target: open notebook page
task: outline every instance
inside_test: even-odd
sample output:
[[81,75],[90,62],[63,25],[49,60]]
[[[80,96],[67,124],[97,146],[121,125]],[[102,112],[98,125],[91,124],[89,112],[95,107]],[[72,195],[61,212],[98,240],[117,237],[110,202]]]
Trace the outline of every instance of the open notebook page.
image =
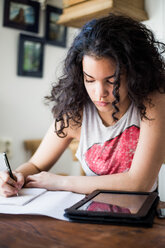
[[14,205],[1,205],[0,203],[0,213],[9,214],[30,214],[45,215],[50,217],[69,221],[69,219],[68,218],[64,216],[64,209],[71,207],[74,204],[79,201],[83,199],[85,195],[71,192],[63,191],[46,191],[46,192],[42,194],[38,197],[31,201],[27,204],[22,206]]
[[46,192],[46,189],[36,188],[24,188],[19,191],[19,195],[18,196],[14,196],[6,198],[7,197],[0,196],[0,205],[15,205],[20,206],[25,205],[42,194]]

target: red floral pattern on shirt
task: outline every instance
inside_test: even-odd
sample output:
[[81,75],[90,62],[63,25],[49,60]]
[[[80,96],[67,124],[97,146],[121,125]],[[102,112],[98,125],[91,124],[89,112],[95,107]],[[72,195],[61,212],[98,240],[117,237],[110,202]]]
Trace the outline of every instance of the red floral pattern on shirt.
[[132,126],[128,128],[122,133],[116,137],[101,144],[95,144],[86,151],[85,156],[85,160],[89,168],[95,173],[99,175],[103,175],[119,173],[123,172],[128,171],[131,166],[132,161],[137,145],[138,142],[140,129],[136,126]]

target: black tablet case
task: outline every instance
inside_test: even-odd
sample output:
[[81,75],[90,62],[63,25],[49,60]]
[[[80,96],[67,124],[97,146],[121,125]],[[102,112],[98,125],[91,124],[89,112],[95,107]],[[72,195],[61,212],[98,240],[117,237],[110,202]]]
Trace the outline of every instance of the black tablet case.
[[77,215],[69,213],[69,209],[65,209],[65,213],[64,215],[69,218],[70,221],[75,222],[83,223],[100,224],[105,224],[124,225],[131,226],[148,227],[152,227],[154,218],[156,214],[156,210],[159,200],[158,194],[154,202],[151,206],[146,216],[137,218],[129,218],[121,217],[123,218],[118,217],[96,216],[90,216],[86,215],[86,216]]

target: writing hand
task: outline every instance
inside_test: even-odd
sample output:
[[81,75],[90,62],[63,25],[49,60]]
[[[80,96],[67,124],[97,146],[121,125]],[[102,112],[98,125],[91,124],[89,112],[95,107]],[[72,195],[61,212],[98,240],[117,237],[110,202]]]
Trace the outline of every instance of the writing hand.
[[8,172],[2,171],[0,171],[0,195],[7,197],[9,197],[17,194],[19,190],[23,187],[24,183],[24,177],[22,173],[14,172],[13,171],[14,179],[11,178]]

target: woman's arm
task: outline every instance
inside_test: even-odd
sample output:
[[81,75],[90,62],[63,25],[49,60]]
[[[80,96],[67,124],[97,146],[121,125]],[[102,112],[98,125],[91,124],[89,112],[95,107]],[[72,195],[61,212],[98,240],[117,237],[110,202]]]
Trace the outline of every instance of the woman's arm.
[[[154,104],[154,108],[147,105],[147,116],[154,120],[143,120],[141,123],[140,135],[139,140],[132,164],[130,169],[128,172],[115,174],[111,175],[97,176],[90,176],[86,177],[82,176],[69,176],[65,177],[56,175],[52,175],[52,176],[48,173],[41,173],[37,175],[27,177],[29,181],[29,186],[38,187],[44,186],[52,190],[67,190],[80,193],[89,193],[96,189],[122,190],[135,191],[149,191],[152,187],[157,178],[160,168],[165,158],[165,113],[164,109],[165,103],[165,95],[157,93],[151,96],[152,102]],[[47,184],[48,180],[50,182]]]
[[64,138],[62,138],[58,137],[54,131],[54,124],[52,124],[48,130],[40,145],[35,153],[28,162],[23,164],[16,169],[17,172],[21,172],[25,176],[34,174],[38,173],[42,171],[48,171],[54,164],[56,162],[72,140],[72,138],[69,134]]
[[66,136],[66,138],[59,138],[54,131],[54,125],[52,124],[45,136],[41,144],[35,153],[30,160],[19,167],[13,173],[15,177],[15,180],[11,179],[8,173],[6,172],[0,172],[0,195],[6,196],[6,197],[14,195],[18,193],[18,192],[26,182],[26,177],[29,175],[39,173],[39,172],[44,170],[45,171],[49,170],[52,166],[58,159],[63,152],[71,141],[72,137],[69,135]]

